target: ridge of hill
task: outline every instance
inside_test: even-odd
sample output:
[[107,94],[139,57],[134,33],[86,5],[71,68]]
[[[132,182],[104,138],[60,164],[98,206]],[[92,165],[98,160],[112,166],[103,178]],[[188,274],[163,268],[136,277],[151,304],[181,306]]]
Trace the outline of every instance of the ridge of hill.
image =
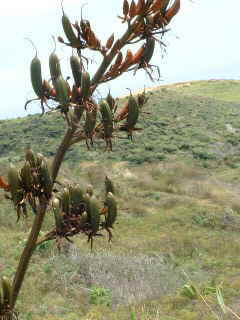
[[[73,164],[80,161],[94,161],[108,159],[116,161],[127,161],[134,164],[140,164],[144,162],[152,162],[167,159],[172,156],[203,160],[204,162],[214,160],[219,166],[219,161],[223,162],[231,156],[233,162],[239,157],[237,146],[240,141],[238,132],[240,128],[239,120],[240,110],[240,81],[234,80],[210,80],[206,81],[196,81],[157,87],[146,90],[150,98],[144,110],[148,114],[142,113],[139,126],[145,129],[135,135],[133,143],[120,133],[116,133],[123,139],[113,138],[113,152],[102,152],[105,146],[103,141],[96,141],[96,147],[87,153],[85,143],[73,146],[65,158]],[[63,136],[65,129],[64,121],[59,114],[47,114],[42,117],[38,115],[29,115],[24,118],[0,121],[0,161],[23,160],[25,146],[30,144],[34,150],[42,153],[48,157],[54,156],[57,146]],[[127,98],[120,99],[120,106]]]

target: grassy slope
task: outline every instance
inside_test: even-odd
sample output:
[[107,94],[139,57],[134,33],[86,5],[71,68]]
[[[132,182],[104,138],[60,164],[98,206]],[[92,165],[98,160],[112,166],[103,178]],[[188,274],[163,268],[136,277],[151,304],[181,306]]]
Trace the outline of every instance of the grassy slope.
[[[143,124],[145,131],[137,136],[133,146],[126,140],[121,141],[120,146],[116,145],[114,154],[99,154],[94,151],[87,155],[85,146],[80,146],[73,149],[68,159],[72,160],[71,169],[65,164],[59,179],[66,182],[70,179],[96,185],[96,193],[102,195],[104,175],[109,173],[116,183],[120,209],[119,219],[114,231],[114,241],[110,248],[105,239],[96,239],[94,255],[90,254],[83,236],[75,238],[75,247],[70,250],[68,257],[57,255],[54,242],[49,247],[36,252],[17,307],[23,314],[23,319],[80,319],[130,319],[131,312],[142,320],[199,319],[210,320],[216,318],[201,300],[192,300],[181,294],[183,285],[189,282],[188,276],[196,284],[199,290],[223,283],[224,295],[227,303],[237,311],[236,302],[239,297],[239,250],[240,208],[238,196],[240,168],[238,166],[238,134],[227,130],[226,123],[238,129],[239,104],[236,104],[239,84],[226,81],[208,83],[212,89],[207,91],[208,98],[203,97],[206,82],[195,82],[190,86],[181,87],[173,86],[153,92],[148,110],[153,112]],[[41,119],[36,116],[1,122],[2,138],[0,148],[4,145],[1,162],[0,173],[5,174],[8,158],[22,160],[24,144],[31,141],[35,150],[45,153],[48,148],[53,152],[56,144],[54,137],[62,134],[60,118],[48,123],[48,117]],[[13,275],[14,271],[30,221],[15,224],[15,213],[0,193],[1,206],[0,211],[0,271],[9,276]],[[101,298],[90,300],[91,295],[89,289],[93,286],[110,289],[111,295],[106,290]],[[215,312],[221,312],[215,307],[217,301],[211,294],[208,298]],[[48,214],[44,228],[47,229],[52,223],[51,215]],[[223,87],[224,95],[216,97],[219,87]],[[85,161],[81,163],[74,161],[77,157]],[[26,129],[23,142],[22,128]],[[87,163],[87,159],[100,161]],[[229,103],[230,91],[233,100]],[[225,319],[231,319],[228,313]],[[40,151],[36,146],[40,143]],[[48,152],[48,156],[54,155]]]

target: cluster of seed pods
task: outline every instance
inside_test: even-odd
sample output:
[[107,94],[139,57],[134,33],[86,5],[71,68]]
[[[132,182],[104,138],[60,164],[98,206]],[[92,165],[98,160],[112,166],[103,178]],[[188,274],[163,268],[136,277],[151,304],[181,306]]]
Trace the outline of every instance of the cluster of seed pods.
[[85,189],[78,184],[66,186],[52,200],[52,204],[55,220],[55,228],[44,237],[48,240],[56,239],[59,249],[61,246],[61,240],[64,238],[71,242],[70,238],[77,234],[81,233],[87,235],[89,243],[91,240],[91,249],[93,244],[93,238],[96,236],[102,236],[101,231],[106,230],[109,235],[109,242],[112,238],[111,228],[112,229],[117,217],[117,201],[114,194],[115,192],[114,186],[112,180],[106,176],[105,183],[105,196],[103,201],[101,201],[94,195],[94,191],[92,185],[88,185]]
[[25,162],[21,169],[17,169],[15,166],[11,164],[8,170],[8,177],[7,182],[0,176],[0,187],[6,191],[5,197],[11,200],[16,208],[17,216],[18,221],[21,215],[27,215],[27,204],[29,204],[36,215],[37,211],[38,202],[39,198],[43,197],[48,200],[51,198],[52,192],[52,188],[53,184],[50,172],[46,160],[42,154],[38,153],[35,154],[31,149],[26,149]]

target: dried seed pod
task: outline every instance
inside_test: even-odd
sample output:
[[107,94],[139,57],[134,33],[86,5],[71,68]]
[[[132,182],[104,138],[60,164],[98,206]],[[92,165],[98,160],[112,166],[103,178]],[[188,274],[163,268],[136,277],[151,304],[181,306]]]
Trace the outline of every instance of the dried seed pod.
[[143,44],[137,51],[134,55],[132,59],[132,65],[139,63],[144,53],[144,50],[145,48]]
[[68,83],[64,80],[62,76],[59,76],[56,80],[56,96],[58,101],[62,106],[66,106],[68,105],[70,101],[69,92],[69,87]]
[[50,199],[52,191],[52,187],[53,185],[51,175],[48,168],[47,164],[45,160],[42,160],[42,161],[41,165],[39,169],[40,183],[44,193],[48,200],[49,199]]
[[114,32],[108,39],[105,46],[106,46],[107,49],[110,49],[112,47],[114,40]]
[[116,59],[114,63],[111,67],[109,71],[107,72],[106,76],[110,76],[114,75],[119,68],[122,62],[123,58],[123,56],[121,50],[118,54]]
[[0,188],[4,189],[5,191],[9,191],[9,184],[5,182],[5,181],[1,175],[0,178]]
[[125,18],[128,14],[129,12],[129,4],[127,0],[124,0],[123,5],[123,14]]
[[162,7],[164,3],[164,1],[162,0],[155,0],[151,7],[152,12],[156,12],[162,9]]
[[79,57],[72,55],[70,58],[70,62],[72,73],[76,87],[80,87],[81,86],[82,72],[82,66]]
[[121,65],[120,64],[119,71],[123,72],[127,70],[132,63],[133,57],[133,55],[130,49],[128,49],[126,55],[125,59]]
[[113,119],[112,112],[109,106],[106,101],[102,101],[100,104],[100,112],[102,116],[102,121],[104,129],[104,138],[110,138],[112,137],[113,129]]
[[100,42],[97,38],[95,34],[92,29],[88,29],[87,40],[88,46],[93,49],[96,49],[100,47]]
[[106,194],[107,196],[108,192],[112,192],[110,193],[115,194],[115,190],[114,185],[111,179],[107,176],[105,178],[105,188]]
[[91,86],[90,74],[86,71],[85,70],[82,74],[81,84],[81,88],[82,98],[84,99],[88,98],[88,97],[90,93],[90,84]]
[[168,24],[174,16],[179,12],[180,8],[180,0],[175,0],[173,4],[166,12],[164,16],[164,17]]
[[142,14],[144,10],[145,6],[145,0],[138,0],[137,6],[135,7],[137,7],[136,12],[137,10],[137,14]]
[[136,16],[137,14],[137,8],[134,0],[132,0],[131,3],[129,10],[129,17],[132,18]]
[[112,192],[108,192],[108,193],[105,200],[104,204],[107,208],[108,209],[107,212],[106,219],[104,224],[105,228],[111,228],[115,222],[117,217],[117,202]]

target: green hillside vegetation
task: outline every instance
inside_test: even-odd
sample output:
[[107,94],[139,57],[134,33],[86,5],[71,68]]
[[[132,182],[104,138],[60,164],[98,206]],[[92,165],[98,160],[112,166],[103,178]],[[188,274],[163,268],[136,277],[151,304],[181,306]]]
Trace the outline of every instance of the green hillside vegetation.
[[[119,217],[113,233],[114,237],[111,245],[107,241],[107,233],[95,240],[93,254],[86,244],[86,238],[82,236],[73,237],[74,245],[64,244],[64,252],[58,254],[55,241],[48,243],[37,249],[32,259],[17,305],[22,320],[79,320],[102,320],[106,319],[121,320],[194,320],[235,319],[229,312],[223,313],[217,302],[216,288],[221,287],[226,305],[240,315],[239,300],[240,285],[239,270],[240,264],[239,249],[240,213],[239,190],[240,181],[239,142],[240,114],[239,81],[216,81],[203,81],[167,86],[151,91],[148,105],[143,111],[141,122],[138,126],[145,129],[135,134],[134,142],[125,139],[125,135],[119,132],[119,143],[113,146],[115,152],[104,152],[104,142],[98,144],[95,150],[88,152],[85,143],[75,146],[68,155],[59,176],[59,181],[67,184],[70,180],[86,184],[91,183],[96,186],[95,192],[98,197],[103,192],[105,174],[109,175],[115,183],[119,207]],[[24,147],[30,143],[33,150],[42,153],[51,159],[63,134],[63,121],[59,114],[40,116],[36,115],[0,122],[0,175],[4,176],[11,160],[22,162],[24,157]],[[10,278],[13,274],[32,221],[32,215],[16,224],[16,212],[0,192],[0,271]],[[49,230],[54,222],[50,210],[44,225],[43,231]],[[197,294],[189,294],[183,286],[191,283],[197,290]]]

